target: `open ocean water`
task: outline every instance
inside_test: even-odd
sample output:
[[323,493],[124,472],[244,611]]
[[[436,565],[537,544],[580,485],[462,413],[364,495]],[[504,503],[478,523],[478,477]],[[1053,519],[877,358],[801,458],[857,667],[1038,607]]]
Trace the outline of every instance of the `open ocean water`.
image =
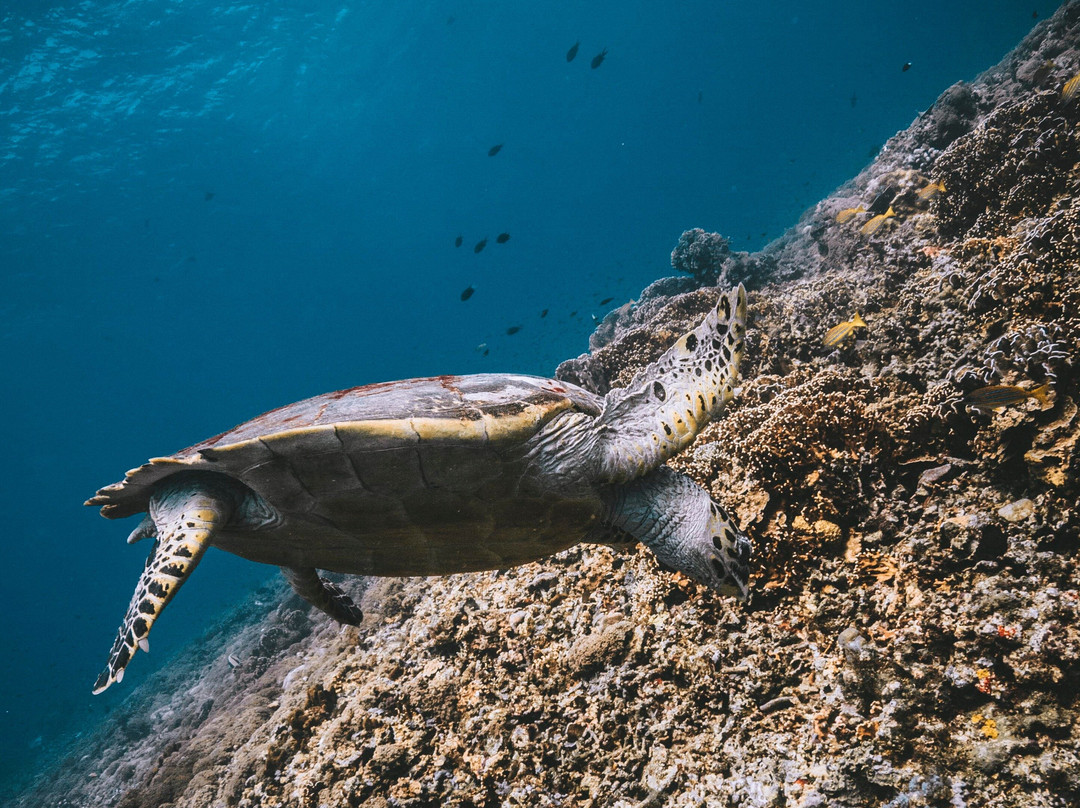
[[1057,4],[1000,0],[875,3],[835,2],[387,2],[152,0],[58,2],[11,0],[0,6],[0,355],[3,366],[3,556],[0,579],[4,658],[0,673],[0,797],[130,694],[137,685],[276,570],[212,551],[153,632],[151,655],[139,654],[123,684],[90,696],[149,549],[123,543],[133,524],[108,522],[80,503],[149,457],[171,453],[273,407],[333,389],[410,376],[499,370],[551,375],[559,361],[584,352],[594,321],[670,271],[669,254],[683,230],[696,226],[731,236],[733,249],[756,250],[794,224],[801,212],[861,169],[892,134],[905,127],[947,87],[993,65]]

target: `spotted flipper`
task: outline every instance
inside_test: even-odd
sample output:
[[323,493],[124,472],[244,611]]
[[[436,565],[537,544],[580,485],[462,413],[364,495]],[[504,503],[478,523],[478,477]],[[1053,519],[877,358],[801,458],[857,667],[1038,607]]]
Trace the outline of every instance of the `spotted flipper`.
[[93,688],[94,695],[100,693],[114,683],[122,680],[125,668],[138,648],[149,651],[147,636],[154,623],[203,556],[216,529],[228,521],[234,507],[234,499],[226,493],[199,482],[181,480],[162,487],[150,500],[149,516],[154,530],[144,520],[132,535],[132,540],[157,535],[110,654],[106,669],[100,674]]
[[596,420],[601,479],[618,484],[639,477],[686,448],[709,421],[720,413],[731,398],[738,379],[746,322],[746,294],[742,284],[721,297],[716,306],[695,329],[684,335],[655,362],[642,370],[628,387],[614,389],[606,395],[603,410]]
[[348,595],[335,584],[320,577],[314,568],[280,567],[296,594],[340,623],[357,626],[363,621],[363,613]]

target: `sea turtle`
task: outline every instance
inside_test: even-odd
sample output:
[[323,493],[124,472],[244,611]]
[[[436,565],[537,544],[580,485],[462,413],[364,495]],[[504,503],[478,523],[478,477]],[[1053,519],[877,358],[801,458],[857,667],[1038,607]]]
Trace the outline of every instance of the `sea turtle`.
[[493,374],[424,378],[369,385],[323,395],[274,410],[172,456],[152,459],[87,501],[109,519],[146,513],[127,542],[153,537],[154,544],[104,669],[92,689],[97,694],[119,680],[137,648],[147,649],[150,628],[211,545],[257,562],[279,565],[298,594],[339,622],[358,625],[363,615],[344,592],[318,575],[317,570],[366,575],[428,575],[502,568],[533,561],[582,542],[642,541],[664,563],[721,592],[746,600],[750,541],[700,486],[663,463],[689,445],[701,428],[720,412],[734,394],[744,337],[746,296],[742,285],[723,296],[700,324],[636,376],[628,387],[614,389],[602,398],[570,383],[525,375]]

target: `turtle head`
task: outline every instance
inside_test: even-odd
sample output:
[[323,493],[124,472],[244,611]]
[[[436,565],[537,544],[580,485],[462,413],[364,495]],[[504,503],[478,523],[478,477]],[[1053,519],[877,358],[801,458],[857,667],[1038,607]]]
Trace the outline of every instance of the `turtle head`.
[[686,475],[675,472],[665,465],[628,485],[612,487],[607,495],[608,521],[635,536],[649,548],[663,565],[681,572],[719,593],[734,596],[744,603],[748,597],[749,560],[753,545],[747,535],[740,530],[721,505],[715,502],[706,491]]
[[724,508],[710,498],[708,515],[703,533],[687,538],[697,551],[694,555],[705,562],[694,566],[707,568],[687,572],[697,580],[722,594],[735,596],[743,603],[748,599],[749,560],[752,549],[752,543],[748,536],[739,529]]
[[722,507],[702,491],[704,501],[697,503],[701,509],[696,518],[687,518],[680,526],[680,530],[669,533],[665,540],[648,544],[663,565],[681,572],[722,595],[733,596],[744,604],[748,598],[749,560],[753,545],[748,536],[740,530]]

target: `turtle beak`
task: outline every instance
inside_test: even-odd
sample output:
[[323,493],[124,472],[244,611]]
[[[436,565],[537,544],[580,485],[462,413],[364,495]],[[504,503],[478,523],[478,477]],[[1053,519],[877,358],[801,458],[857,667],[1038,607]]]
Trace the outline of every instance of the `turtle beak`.
[[709,533],[711,537],[711,546],[709,550],[709,564],[712,575],[712,587],[724,595],[732,596],[745,604],[749,598],[749,562],[752,551],[752,542],[746,534],[739,530],[723,509],[716,504],[712,511],[709,523]]
[[719,587],[719,591],[722,595],[735,597],[741,604],[747,604],[750,594],[748,581],[744,580],[742,581],[732,581],[726,582]]

